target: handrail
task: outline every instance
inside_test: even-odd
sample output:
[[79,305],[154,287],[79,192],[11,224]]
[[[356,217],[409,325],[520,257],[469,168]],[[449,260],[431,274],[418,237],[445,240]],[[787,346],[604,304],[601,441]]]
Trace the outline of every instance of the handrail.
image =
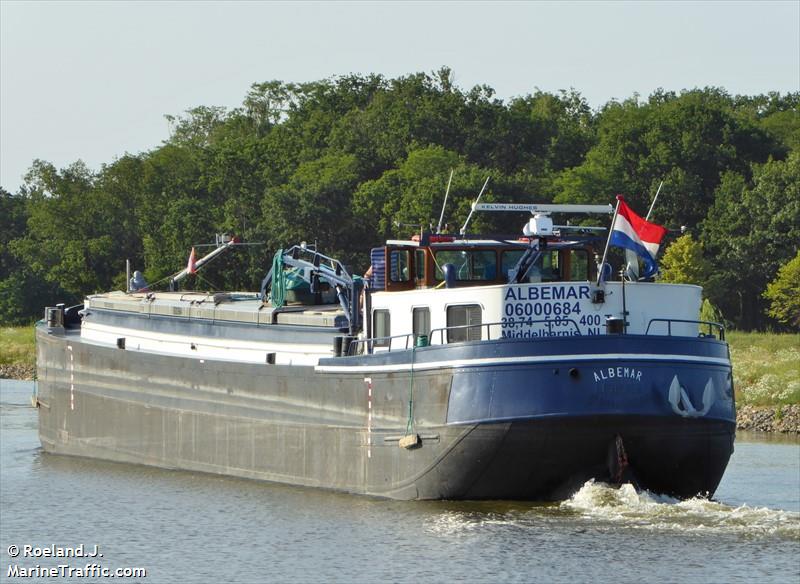
[[[439,345],[449,344],[463,341],[445,341],[445,334],[452,331],[486,327],[486,335],[485,340],[491,340],[491,327],[505,327],[528,326],[539,323],[546,323],[552,332],[552,325],[563,323],[570,323],[580,335],[580,328],[574,319],[561,317],[557,319],[523,320],[516,322],[496,322],[466,325],[459,325],[432,329],[427,336],[433,343],[434,335],[438,333]],[[398,348],[394,350],[409,350],[409,341],[413,342],[416,335],[409,333],[399,335],[362,339],[353,339],[349,346],[347,354],[349,356],[357,354],[356,347],[363,345],[374,346],[378,343],[388,341],[387,352],[392,352],[392,340],[404,338],[405,342],[402,349]],[[481,340],[484,340],[483,334]]]
[[[445,341],[445,334],[454,331],[486,327],[486,336],[481,335],[481,340],[491,340],[491,328],[498,326],[506,328],[544,323],[548,325],[549,330],[552,331],[552,326],[557,324],[570,323],[574,328],[577,334],[581,335],[579,324],[572,318],[560,317],[556,319],[523,320],[515,322],[496,322],[467,325],[461,325],[432,329],[428,335],[431,344],[445,345],[464,341]],[[346,355],[351,356],[357,354],[356,348],[363,345],[370,347],[370,353],[376,344],[388,341],[388,345],[382,346],[391,352],[394,339],[404,339],[403,347],[393,350],[408,350],[413,343],[416,336],[412,332],[407,334],[361,339],[353,339]],[[663,322],[667,324],[667,335],[672,337],[672,323],[693,324],[709,326],[708,336],[714,336],[713,329],[717,331],[720,340],[725,340],[725,327],[720,323],[709,321],[678,319],[656,318],[650,320],[644,334],[649,336],[651,327],[654,323]],[[437,336],[439,343],[432,343]]]
[[652,324],[658,322],[663,322],[667,323],[667,336],[672,336],[671,328],[673,322],[678,323],[704,325],[708,325],[708,336],[715,337],[712,331],[715,327],[719,335],[719,339],[723,341],[725,340],[725,328],[723,324],[711,321],[677,319],[657,318],[649,320],[645,335],[648,335]]
[[379,345],[388,349],[387,353],[392,351],[392,340],[395,339],[405,338],[405,347],[401,350],[409,350],[409,339],[413,339],[414,335],[413,333],[407,333],[407,334],[379,337],[359,339],[354,339],[350,342],[347,354],[347,356],[351,356],[357,354],[356,348],[357,346],[366,344],[373,347],[377,345],[379,342],[388,341],[388,345]]
[[[486,340],[491,339],[491,327],[496,326],[506,327],[527,326],[539,323],[547,323],[550,331],[552,331],[552,326],[555,324],[568,322],[574,326],[576,331],[580,334],[580,329],[577,323],[573,319],[560,317],[555,319],[522,320],[515,322],[499,322],[485,323],[470,325],[461,325],[432,329],[429,334],[431,341],[434,337],[434,333],[439,333],[440,344],[449,344],[444,342],[444,333],[462,329],[469,329],[481,327],[486,327]],[[457,343],[462,341],[453,341]]]

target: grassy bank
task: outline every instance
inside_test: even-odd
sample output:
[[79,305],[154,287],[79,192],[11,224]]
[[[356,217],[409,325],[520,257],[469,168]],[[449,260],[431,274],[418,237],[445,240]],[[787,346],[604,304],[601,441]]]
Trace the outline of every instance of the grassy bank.
[[30,367],[34,366],[35,358],[34,331],[33,325],[25,327],[0,327],[0,365],[18,365]]
[[738,405],[763,405],[800,404],[800,334],[747,333],[732,331],[727,336],[731,351],[737,401]]
[[[749,333],[732,331],[728,333],[727,339],[731,348],[737,401],[738,405],[752,405],[757,406],[795,404],[800,404],[800,334]],[[33,326],[25,327],[0,327],[0,365],[19,366],[29,368],[34,366],[35,352]]]

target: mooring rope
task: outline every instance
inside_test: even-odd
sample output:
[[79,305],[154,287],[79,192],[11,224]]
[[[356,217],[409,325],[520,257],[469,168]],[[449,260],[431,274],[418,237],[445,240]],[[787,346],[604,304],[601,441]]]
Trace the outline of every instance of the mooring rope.
[[410,380],[409,401],[408,418],[407,422],[406,435],[410,435],[413,424],[413,395],[414,373],[415,354],[416,350],[416,345],[412,345],[411,375]]
[[279,308],[284,305],[286,294],[286,284],[283,272],[283,249],[279,249],[273,258],[272,271],[271,296],[272,307]]

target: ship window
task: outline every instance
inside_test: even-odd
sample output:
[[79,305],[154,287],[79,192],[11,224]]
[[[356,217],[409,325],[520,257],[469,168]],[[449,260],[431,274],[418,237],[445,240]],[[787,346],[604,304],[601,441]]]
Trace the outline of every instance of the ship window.
[[547,251],[543,253],[541,258],[542,278],[542,282],[560,281],[562,278],[560,270],[559,253],[556,249],[553,251]]
[[456,279],[460,281],[472,281],[495,280],[497,273],[497,260],[495,250],[444,250],[436,253],[436,280],[442,281],[443,277],[441,267],[448,263],[453,264],[456,269]]
[[[559,250],[546,250],[541,253],[534,265],[530,266],[527,272],[527,278],[523,281],[530,282],[550,282],[562,280],[560,269],[559,254]],[[508,277],[508,270],[514,267],[521,257],[524,252],[517,250],[504,252],[502,264],[504,276]]]
[[413,309],[413,334],[415,338],[420,335],[429,335],[431,330],[430,323],[430,311],[428,307],[418,307]]
[[388,347],[390,344],[390,339],[381,337],[391,337],[391,331],[390,314],[389,310],[381,310],[373,310],[373,332],[374,338],[383,338],[380,340],[375,342],[375,346],[382,347]]
[[570,281],[586,281],[589,279],[588,275],[589,259],[588,252],[585,250],[570,250]]
[[[447,307],[447,343],[481,340],[481,333],[482,313],[480,305],[473,304],[471,305],[465,305],[451,306]],[[465,327],[450,330],[449,327]]]
[[411,277],[409,269],[410,261],[410,255],[409,250],[395,249],[390,251],[390,277],[392,282],[405,282],[410,281]]
[[509,276],[509,272],[519,261],[522,256],[525,252],[525,250],[514,250],[510,251],[506,251],[502,252],[501,272],[503,277],[507,279]]
[[417,280],[425,280],[425,250],[415,250],[415,271]]

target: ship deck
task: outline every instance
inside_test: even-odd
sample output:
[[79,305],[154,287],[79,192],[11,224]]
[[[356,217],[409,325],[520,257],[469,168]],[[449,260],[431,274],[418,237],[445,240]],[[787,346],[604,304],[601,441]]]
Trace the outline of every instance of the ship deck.
[[340,328],[347,326],[346,316],[338,304],[326,304],[312,305],[290,304],[277,309],[262,302],[258,293],[248,292],[207,293],[201,292],[149,292],[127,293],[116,291],[110,293],[98,294],[87,297],[85,305],[86,310],[98,309],[137,314],[176,317],[200,320],[263,325],[275,324]]

